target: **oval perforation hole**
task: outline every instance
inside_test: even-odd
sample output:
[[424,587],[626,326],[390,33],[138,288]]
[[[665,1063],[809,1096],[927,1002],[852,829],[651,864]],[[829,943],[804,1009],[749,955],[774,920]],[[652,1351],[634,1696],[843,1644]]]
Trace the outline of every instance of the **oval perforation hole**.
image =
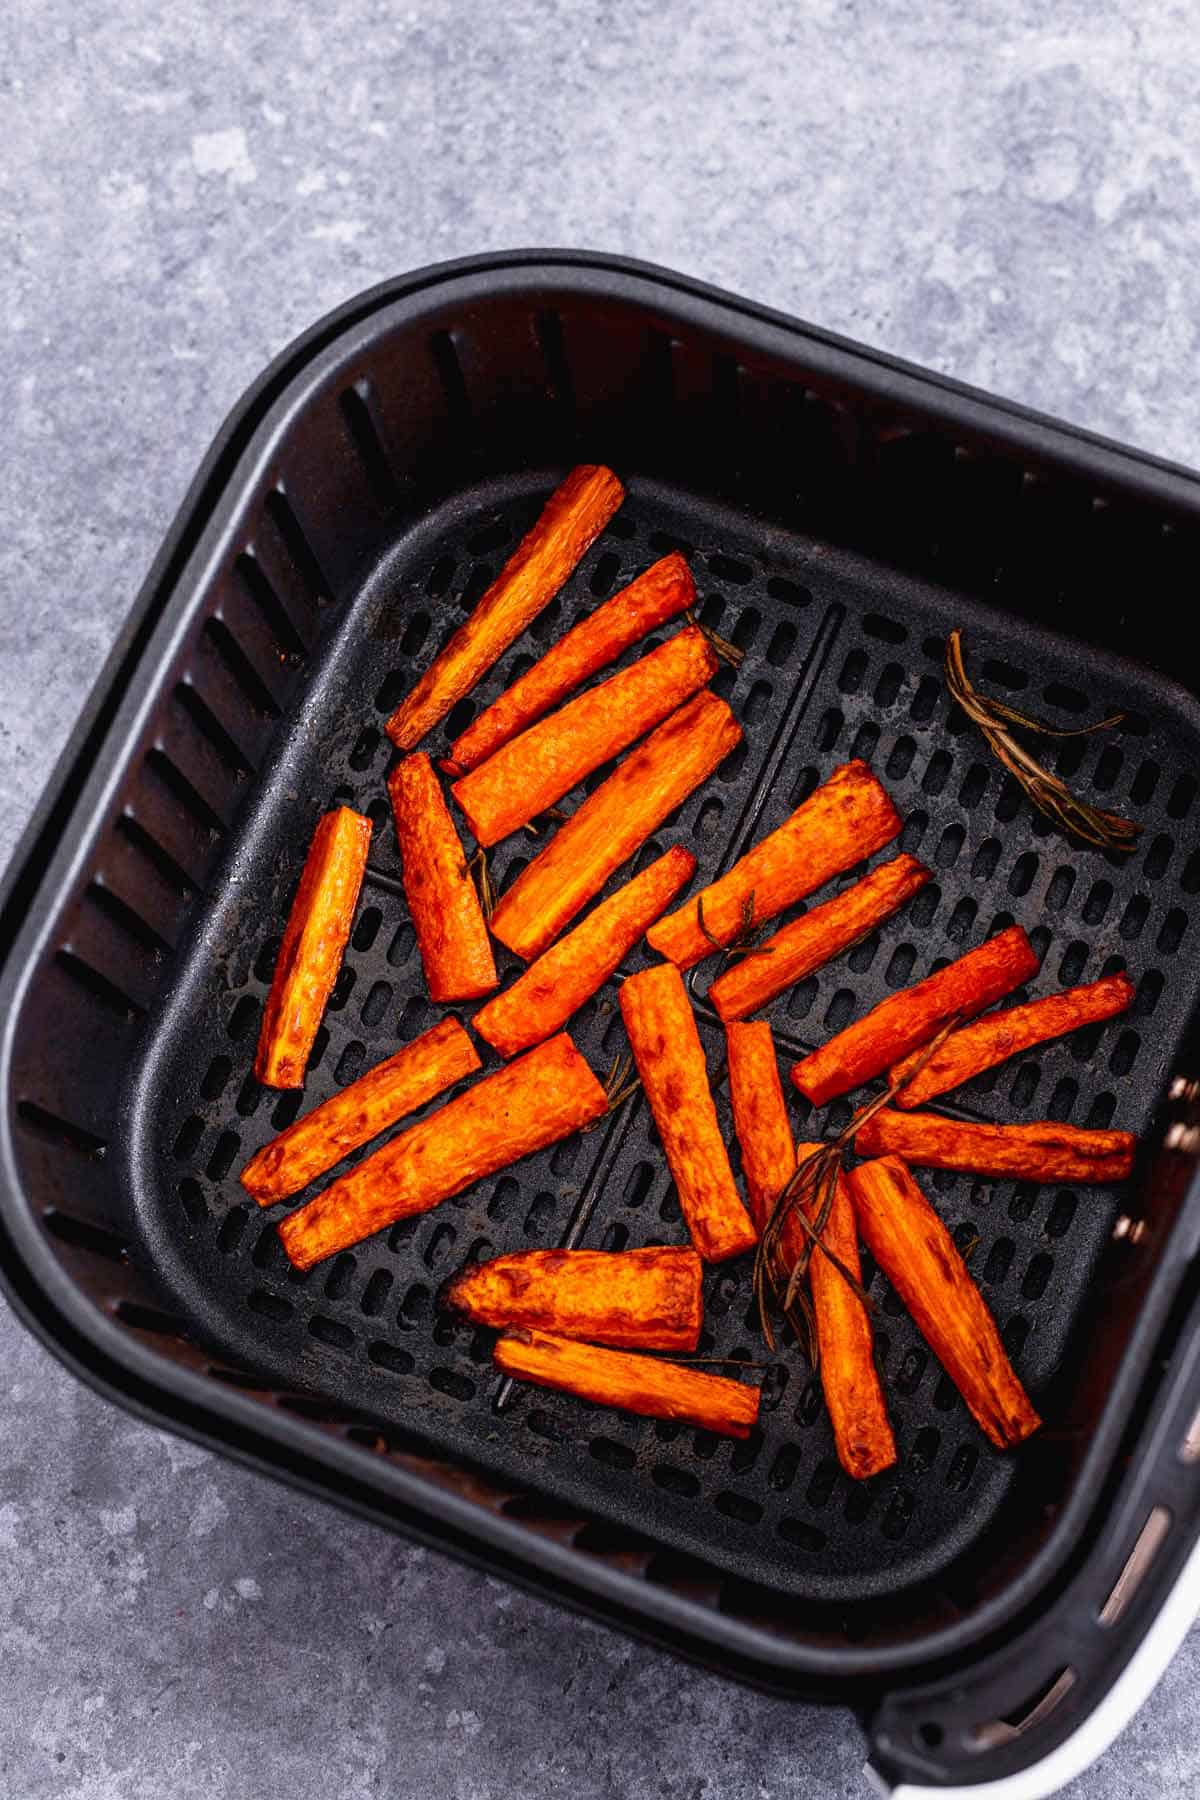
[[973,879],[980,881],[989,880],[994,873],[1000,859],[1002,848],[1000,841],[994,838],[988,838],[979,847],[974,858],[971,871]]
[[544,1191],[538,1193],[531,1203],[523,1224],[524,1233],[528,1236],[537,1238],[543,1236],[549,1231],[556,1208],[556,1200],[554,1195]]
[[227,1027],[228,1036],[235,1042],[243,1039],[253,1030],[258,1021],[259,1003],[255,997],[247,994],[241,997],[232,1010]]
[[932,717],[937,708],[941,690],[941,684],[931,676],[923,676],[920,680],[914,694],[909,710],[909,716],[915,723],[922,724],[927,723]]
[[868,664],[866,652],[856,647],[850,651],[843,663],[837,682],[839,691],[848,695],[856,694],[861,688]]
[[790,621],[782,621],[776,628],[769,642],[766,653],[766,662],[773,667],[781,667],[787,663],[795,647],[798,637],[798,628]]
[[812,603],[812,594],[807,588],[796,582],[777,576],[769,579],[767,583],[767,596],[798,608],[806,607]]
[[1118,929],[1121,937],[1127,941],[1134,941],[1140,936],[1150,912],[1150,901],[1146,895],[1136,894],[1129,899],[1119,922]]

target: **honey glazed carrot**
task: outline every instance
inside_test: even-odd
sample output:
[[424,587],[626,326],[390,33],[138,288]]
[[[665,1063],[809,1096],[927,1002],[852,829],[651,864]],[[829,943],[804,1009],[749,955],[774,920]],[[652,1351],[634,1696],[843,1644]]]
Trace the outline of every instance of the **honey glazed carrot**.
[[255,1154],[240,1175],[241,1184],[263,1206],[295,1193],[399,1119],[416,1110],[482,1065],[469,1037],[457,1019],[446,1018],[293,1123]]
[[839,767],[781,826],[745,853],[725,875],[657,924],[648,936],[652,947],[684,969],[713,952],[714,944],[725,945],[818,889],[829,879],[869,857],[898,834],[902,823],[889,797],[865,762],[855,760]]
[[615,1347],[678,1352],[696,1350],[702,1323],[702,1262],[690,1247],[657,1247],[623,1251],[532,1249],[499,1256],[459,1273],[445,1288],[442,1304],[479,1324],[497,1328],[536,1328],[567,1337]]
[[1011,1365],[995,1323],[947,1229],[900,1157],[889,1156],[860,1165],[847,1177],[855,1218],[866,1244],[988,1438],[1000,1450],[1020,1443],[1042,1423]]
[[538,520],[479,601],[468,620],[455,633],[386,724],[389,737],[400,751],[411,750],[461,700],[558,592],[582,556],[619,507],[625,490],[612,471],[602,466],[580,465],[555,489]]
[[1030,1002],[987,1014],[948,1036],[917,1073],[918,1052],[895,1065],[890,1072],[891,1082],[903,1082],[906,1075],[916,1075],[894,1097],[893,1105],[907,1110],[950,1090],[1035,1045],[1116,1016],[1131,1006],[1136,991],[1127,976],[1121,973]]
[[629,977],[620,987],[620,1006],[638,1070],[675,1184],[683,1214],[696,1249],[707,1261],[719,1262],[754,1247],[755,1229],[737,1191],[711,1093],[705,1057],[681,975],[674,965],[664,963]]
[[866,935],[916,893],[930,878],[930,870],[907,852],[882,865],[849,888],[788,924],[716,978],[709,990],[708,998],[724,1021],[744,1019]]
[[[874,1356],[874,1335],[868,1311],[834,1262],[818,1247],[808,1266],[819,1353],[819,1370],[840,1464],[853,1479],[864,1480],[895,1464],[898,1455]],[[856,1225],[845,1174],[839,1174],[820,1242],[861,1286],[862,1274]],[[800,1160],[818,1146],[804,1144],[797,1149]],[[808,1217],[815,1223],[818,1207],[816,1201],[809,1206]]]
[[627,648],[694,604],[696,586],[683,555],[672,551],[570,629],[454,741],[445,767],[456,776],[472,770],[561,702],[591,676],[617,659]]
[[954,1120],[933,1113],[884,1109],[863,1125],[856,1138],[856,1149],[865,1156],[897,1155],[914,1164],[1038,1182],[1110,1183],[1125,1180],[1132,1171],[1137,1138],[1125,1131],[1080,1128],[1053,1121],[995,1125]]
[[[767,1022],[731,1023],[725,1028],[729,1087],[734,1127],[741,1153],[742,1170],[756,1232],[761,1235],[781,1192],[796,1170],[796,1150],[786,1109],[771,1029]],[[793,1265],[804,1238],[798,1236],[790,1240],[790,1259]]]
[[1013,926],[911,987],[892,995],[792,1067],[791,1080],[814,1105],[822,1105],[879,1075],[894,1062],[927,1043],[948,1020],[978,1013],[1031,977],[1038,969],[1038,960],[1022,927]]
[[263,1014],[254,1067],[255,1076],[264,1085],[276,1088],[302,1088],[308,1057],[341,966],[365,870],[372,829],[371,821],[346,806],[325,814],[316,827],[293,901]]
[[594,771],[669,715],[716,674],[720,661],[703,633],[693,625],[522,733],[453,785],[452,793],[479,844],[489,847],[553,805]]
[[404,759],[387,778],[401,858],[404,890],[431,999],[442,1002],[475,998],[494,990],[499,982],[478,895],[436,773],[427,754],[420,752]]
[[492,935],[527,961],[540,953],[654,831],[711,773],[742,739],[741,729],[726,703],[705,688],[682,706],[627,755],[608,778],[590,795],[499,900],[491,919]]
[[709,1374],[648,1356],[588,1345],[531,1328],[504,1333],[492,1351],[496,1366],[507,1375],[645,1417],[675,1420],[726,1436],[746,1439],[758,1418],[760,1391],[727,1377]]
[[511,986],[488,1001],[472,1020],[475,1031],[506,1058],[556,1032],[613,975],[627,954],[695,872],[696,862],[690,851],[677,844],[605,900],[537,959]]
[[424,1212],[489,1175],[601,1118],[608,1106],[606,1093],[566,1033],[560,1034],[472,1086],[388,1142],[282,1222],[277,1229],[293,1266],[305,1269],[405,1217]]
[[[873,1356],[873,1334],[867,1310],[839,1271],[818,1248],[808,1263],[819,1353],[819,1369],[840,1463],[853,1479],[864,1479],[895,1463],[896,1449]],[[731,1105],[753,1217],[760,1234],[798,1162],[818,1146],[793,1144],[770,1026],[764,1021],[730,1023],[726,1032]],[[845,1184],[840,1180],[821,1240],[856,1280],[862,1281],[857,1239]],[[780,1247],[784,1268],[793,1269],[808,1237],[799,1221],[789,1216],[781,1233]],[[814,1222],[819,1202],[809,1202],[808,1215]]]

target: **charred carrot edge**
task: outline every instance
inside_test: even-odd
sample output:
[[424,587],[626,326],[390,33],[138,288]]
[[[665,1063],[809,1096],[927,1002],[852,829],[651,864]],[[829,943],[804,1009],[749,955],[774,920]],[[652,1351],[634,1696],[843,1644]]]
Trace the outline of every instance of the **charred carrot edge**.
[[470,617],[455,633],[387,723],[388,734],[399,750],[411,750],[469,691],[557,593],[583,555],[618,508],[625,494],[621,482],[604,466],[581,465],[572,471],[550,497],[538,520],[479,601]]
[[302,1270],[404,1218],[430,1209],[487,1176],[595,1121],[605,1113],[608,1102],[605,1092],[567,1034],[561,1034],[480,1081],[390,1141],[279,1224],[279,1234],[291,1262]]
[[289,915],[263,1015],[254,1066],[255,1077],[264,1085],[277,1088],[303,1088],[307,1061],[326,1006],[339,972],[364,875],[372,830],[372,821],[349,808],[341,807],[321,817],[314,833]]
[[742,739],[742,731],[726,703],[705,689],[677,710],[628,755],[600,787],[577,810],[501,898],[490,921],[494,937],[528,961],[539,954],[618,869]]
[[[908,1110],[961,1084],[1037,1044],[1118,1015],[1131,1005],[1136,991],[1126,975],[1118,974],[1047,997],[986,1015],[946,1038],[912,1081],[895,1094],[894,1105]],[[919,1052],[892,1066],[890,1081],[902,1081],[919,1060]]]
[[296,1121],[255,1154],[240,1175],[241,1184],[263,1206],[292,1195],[400,1118],[412,1113],[459,1080],[481,1068],[481,1061],[464,1028],[456,1019],[446,1018]]
[[927,1043],[947,1020],[977,1014],[1037,972],[1038,960],[1022,927],[1013,926],[911,987],[890,996],[791,1068],[791,1081],[816,1105],[821,1105],[882,1073],[892,1063]]
[[845,891],[783,927],[713,982],[707,996],[723,1021],[744,1019],[869,933],[924,886],[932,871],[906,852],[879,867]]
[[1062,1181],[1105,1183],[1125,1180],[1132,1170],[1137,1138],[1125,1131],[1084,1129],[1053,1121],[1001,1125],[961,1122],[932,1113],[883,1110],[863,1126],[856,1139],[856,1147],[865,1157],[894,1154],[919,1165],[1041,1182]]
[[[750,1203],[750,1212],[758,1235],[762,1233],[776,1200],[796,1170],[796,1150],[787,1113],[771,1029],[766,1020],[749,1023],[732,1022],[725,1027],[729,1086],[734,1128],[741,1151],[742,1170]],[[798,1246],[787,1251],[794,1262]]]
[[705,1057],[683,981],[674,965],[664,963],[629,977],[619,989],[620,1006],[638,1070],[676,1187],[681,1207],[696,1250],[708,1261],[719,1262],[751,1248],[757,1239],[754,1227],[737,1191],[711,1093]]
[[551,1034],[565,1023],[600,988],[696,870],[695,856],[677,844],[610,896],[531,965],[512,986],[486,1003],[472,1021],[475,1030],[506,1059]]
[[715,675],[720,662],[702,631],[691,625],[666,642],[528,729],[451,787],[453,794],[479,844],[491,846],[558,801],[580,782],[668,716]]
[[[874,1335],[868,1311],[835,1265],[818,1248],[810,1262],[810,1282],[820,1358],[819,1370],[840,1464],[853,1479],[867,1479],[896,1463],[897,1450],[874,1357]],[[862,1275],[857,1229],[846,1177],[840,1174],[821,1241],[861,1285]],[[819,1147],[806,1143],[796,1149],[799,1161]],[[809,1218],[816,1220],[817,1202],[809,1206]]]
[[856,760],[841,766],[778,828],[744,854],[725,875],[657,924],[648,938],[654,948],[684,969],[713,952],[713,939],[724,945],[750,926],[763,923],[875,852],[899,833],[902,821],[885,790],[864,762]]
[[640,639],[690,607],[695,599],[695,583],[684,557],[676,551],[660,560],[568,631],[453,742],[449,759],[455,774],[474,769]]
[[1029,1436],[1042,1423],[1010,1363],[997,1327],[946,1227],[901,1159],[890,1156],[858,1166],[848,1178],[855,1219],[868,1247],[988,1438],[999,1450],[1011,1447]]
[[445,1305],[479,1324],[497,1328],[536,1329],[611,1347],[666,1351],[694,1351],[702,1326],[702,1263],[694,1250],[684,1247],[655,1247],[628,1251],[536,1249],[497,1256],[487,1263],[466,1269],[449,1283],[442,1298]]
[[399,762],[387,779],[401,858],[404,889],[431,999],[441,1002],[477,998],[499,986],[491,946],[476,889],[438,779],[427,754],[421,751]]
[[504,1334],[492,1350],[496,1365],[504,1374],[642,1416],[676,1420],[724,1435],[745,1439],[757,1421],[761,1392],[727,1377],[713,1375],[626,1351],[598,1348],[538,1330],[519,1330]]

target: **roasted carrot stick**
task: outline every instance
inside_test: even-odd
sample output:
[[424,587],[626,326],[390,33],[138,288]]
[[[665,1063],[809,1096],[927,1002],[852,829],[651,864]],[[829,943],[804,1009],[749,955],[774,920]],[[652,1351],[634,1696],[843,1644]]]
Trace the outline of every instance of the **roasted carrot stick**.
[[487,1263],[466,1269],[446,1286],[444,1303],[477,1323],[497,1328],[535,1328],[598,1344],[663,1351],[694,1351],[702,1324],[702,1262],[693,1249],[682,1247],[655,1247],[628,1251],[534,1249],[497,1256]]
[[254,1067],[258,1081],[274,1088],[302,1088],[307,1061],[327,1003],[339,973],[364,874],[372,829],[370,820],[347,807],[325,814],[316,826],[290,912],[263,1015]]
[[726,1028],[727,1061],[733,1121],[741,1152],[742,1169],[756,1232],[761,1235],[778,1197],[796,1170],[796,1151],[787,1114],[771,1030],[766,1020],[752,1023],[730,1023]]
[[[897,1454],[873,1357],[873,1335],[867,1311],[839,1271],[818,1248],[811,1257],[809,1275],[818,1339],[820,1372],[840,1462],[853,1479],[864,1479],[893,1464]],[[753,1216],[760,1234],[797,1164],[818,1147],[793,1145],[770,1027],[765,1020],[726,1026],[731,1104]],[[821,1239],[856,1279],[861,1280],[857,1239],[844,1182],[840,1181]],[[799,1221],[789,1216],[779,1241],[784,1265],[792,1270],[808,1238]],[[815,1219],[818,1202],[810,1202],[809,1217]]]
[[655,1358],[582,1344],[538,1330],[517,1330],[503,1335],[492,1350],[496,1365],[504,1374],[643,1416],[677,1420],[731,1437],[746,1438],[758,1418],[760,1391],[724,1376],[715,1376]]
[[498,982],[492,951],[477,892],[437,776],[427,754],[421,751],[399,762],[387,779],[393,808],[406,898],[431,999],[442,1002],[474,998],[496,989]]
[[465,773],[488,759],[504,744],[542,717],[596,672],[616,660],[623,651],[692,605],[696,586],[684,557],[676,551],[661,559],[569,630],[454,741],[447,763],[453,774]]
[[986,1008],[1035,973],[1039,962],[1022,927],[1013,926],[911,987],[890,996],[793,1066],[790,1079],[814,1104],[821,1105],[882,1073],[894,1061],[927,1043],[945,1022],[957,1016],[970,1017]]
[[509,1057],[548,1036],[563,1025],[599,989],[696,870],[693,853],[677,844],[599,905],[574,928],[542,954],[508,989],[489,1000],[473,1019],[474,1029],[504,1057]]
[[278,1231],[291,1262],[302,1270],[407,1216],[430,1210],[441,1201],[523,1157],[556,1142],[602,1116],[608,1105],[606,1093],[565,1032],[472,1086],[387,1143],[281,1223]]
[[858,1166],[848,1178],[855,1217],[863,1238],[985,1434],[1001,1450],[1021,1442],[1042,1423],[1012,1368],[993,1319],[947,1229],[900,1157],[889,1156]]
[[740,742],[743,734],[726,703],[704,689],[675,712],[630,753],[560,829],[498,903],[491,920],[493,936],[527,960],[539,954],[609,878]]
[[753,1247],[757,1234],[737,1191],[712,1099],[704,1053],[681,975],[672,964],[661,964],[629,977],[618,991],[621,1009],[641,1081],[651,1108],[695,1249],[708,1261],[722,1261]]
[[452,792],[478,842],[487,848],[554,804],[591,773],[668,716],[715,675],[720,662],[702,631],[691,626],[599,685],[587,690],[501,748],[496,754],[453,785]]
[[241,1184],[264,1206],[291,1195],[399,1119],[417,1110],[445,1089],[481,1067],[480,1059],[463,1027],[455,1018],[446,1018],[292,1124],[256,1153],[241,1173]]
[[898,834],[902,823],[888,795],[864,762],[856,760],[841,766],[778,828],[744,854],[725,875],[654,926],[648,938],[654,948],[681,967],[688,968],[714,950],[713,939],[722,946],[820,888],[829,878],[867,858]]
[[1132,1169],[1137,1138],[1125,1131],[1084,1129],[1053,1121],[1001,1125],[963,1122],[926,1112],[900,1112],[885,1108],[860,1129],[855,1146],[865,1157],[895,1154],[914,1164],[1041,1182],[1105,1183],[1126,1180]]
[[463,698],[556,594],[582,556],[618,508],[625,492],[613,472],[602,466],[579,465],[552,494],[538,520],[479,601],[470,618],[458,629],[387,723],[387,732],[399,750],[410,750]]
[[[874,1335],[868,1311],[841,1272],[820,1248],[811,1257],[809,1273],[819,1352],[819,1370],[840,1464],[852,1479],[864,1480],[896,1463],[896,1446],[874,1357]],[[820,1240],[861,1286],[862,1274],[855,1220],[845,1175],[839,1175],[832,1205]],[[800,1160],[818,1146],[800,1145],[797,1153]],[[815,1222],[817,1205],[809,1206],[809,1217]]]
[[[1136,992],[1128,977],[1121,973],[1032,1002],[988,1014],[946,1038],[911,1082],[897,1093],[893,1104],[907,1110],[952,1089],[1034,1045],[1112,1017],[1129,1008]],[[891,1068],[890,1079],[896,1082],[916,1068],[920,1051]]]
[[920,889],[930,879],[930,870],[906,852],[876,869],[853,886],[785,926],[715,979],[707,996],[724,1021],[743,1019],[865,936]]

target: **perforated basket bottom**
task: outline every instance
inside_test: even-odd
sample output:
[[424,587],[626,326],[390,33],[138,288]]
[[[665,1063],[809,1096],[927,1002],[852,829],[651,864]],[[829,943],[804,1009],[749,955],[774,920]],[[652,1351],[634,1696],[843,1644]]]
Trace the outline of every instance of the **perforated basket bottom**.
[[[523,1387],[497,1412],[489,1333],[444,1321],[434,1307],[438,1284],[465,1259],[564,1239],[611,1248],[685,1240],[680,1213],[645,1104],[638,1098],[607,1123],[301,1277],[288,1270],[270,1213],[247,1204],[236,1171],[277,1130],[433,1021],[403,901],[385,791],[387,714],[490,579],[539,504],[528,479],[467,494],[400,541],[333,628],[297,715],[281,727],[280,759],[263,778],[130,1096],[129,1179],[146,1248],[196,1332],[274,1387],[302,1388],[410,1433],[453,1455],[779,1590],[850,1602],[939,1571],[984,1533],[1023,1462],[991,1452],[882,1276],[866,1268],[879,1307],[877,1350],[900,1452],[898,1467],[864,1487],[839,1472],[818,1383],[791,1346],[767,1370],[760,1430],[744,1445]],[[785,1059],[1015,918],[1045,958],[1030,996],[1128,966],[1139,993],[1132,1015],[1041,1050],[963,1089],[961,1105],[975,1116],[1145,1128],[1197,993],[1196,965],[1176,956],[1197,910],[1196,727],[1188,702],[1167,703],[1152,677],[1089,668],[1087,697],[1077,690],[1080,654],[1016,622],[821,545],[787,537],[678,494],[633,483],[632,497],[558,599],[429,746],[437,750],[571,622],[671,547],[691,555],[706,620],[747,652],[739,672],[724,667],[715,682],[745,725],[746,742],[641,853],[639,867],[675,841],[691,846],[706,880],[784,816],[841,760],[864,756],[884,781],[906,820],[901,846],[930,861],[936,879],[878,934],[780,999],[769,1012]],[[1025,1186],[940,1174],[923,1178],[996,1313],[1018,1369],[1036,1397],[1058,1364],[1121,1199],[1114,1191]],[[282,922],[317,812],[341,800],[371,814],[377,829],[354,937],[300,1097],[261,1090],[249,1070]],[[1131,714],[1119,731],[1061,742],[1054,760],[1082,794],[1143,820],[1142,847],[1128,863],[1071,848],[1049,831],[946,700],[939,672],[944,634],[962,623],[972,670],[987,684],[1065,726],[1121,706]],[[707,1272],[705,1353],[752,1359],[766,1356],[752,1310],[749,1260]],[[626,1045],[612,984],[572,1022],[575,1040],[600,1073]],[[492,854],[493,878],[504,889],[537,847],[520,833]],[[845,1117],[844,1102],[820,1119],[789,1089],[798,1135]],[[714,1073],[721,1068],[721,1034],[701,1005],[701,1031]]]

